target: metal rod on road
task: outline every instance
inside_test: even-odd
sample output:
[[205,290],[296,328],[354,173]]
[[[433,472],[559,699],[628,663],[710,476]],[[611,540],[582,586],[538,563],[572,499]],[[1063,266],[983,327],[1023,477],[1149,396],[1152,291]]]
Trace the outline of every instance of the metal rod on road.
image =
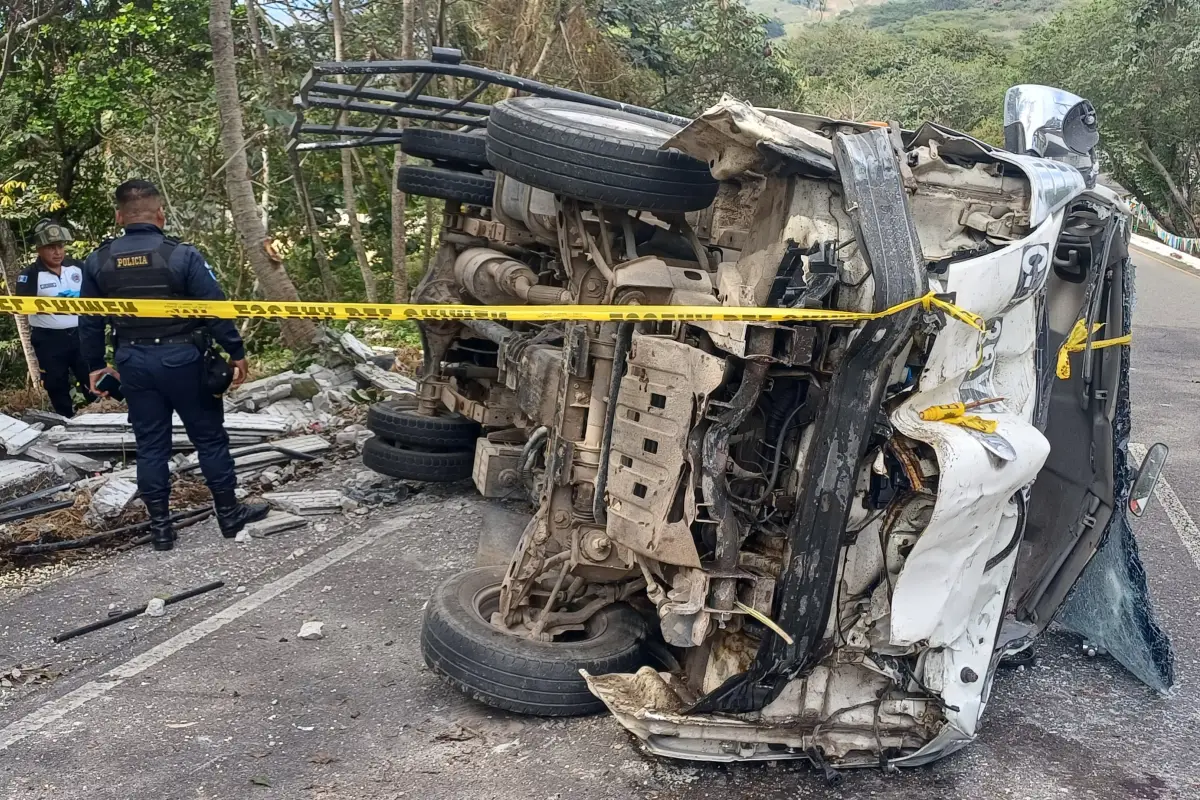
[[[149,604],[148,603],[138,608],[125,611],[108,618],[61,633],[53,637],[53,643],[61,643],[68,640],[118,623],[138,616],[145,612]],[[222,587],[226,584],[222,581],[215,581],[196,588],[165,598],[163,602],[166,606]]]

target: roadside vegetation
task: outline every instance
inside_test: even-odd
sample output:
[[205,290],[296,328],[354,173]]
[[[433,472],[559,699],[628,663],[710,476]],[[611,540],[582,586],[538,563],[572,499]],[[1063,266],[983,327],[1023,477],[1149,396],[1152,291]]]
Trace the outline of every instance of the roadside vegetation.
[[[47,215],[71,223],[79,256],[113,232],[110,193],[116,183],[134,175],[156,181],[164,191],[172,232],[203,249],[230,296],[250,297],[403,301],[437,246],[438,203],[394,191],[394,171],[404,160],[386,147],[293,155],[286,151],[293,93],[312,62],[335,59],[391,59],[423,54],[434,44],[460,47],[469,61],[616,99],[693,115],[726,92],[758,104],[840,116],[915,124],[928,118],[1000,144],[1003,90],[1018,82],[1052,83],[1089,97],[1100,110],[1106,172],[1136,194],[1162,225],[1184,236],[1197,236],[1200,219],[1200,1],[1176,0],[904,0],[847,11],[809,2],[788,4],[804,10],[806,25],[784,25],[730,0],[234,0],[0,0],[0,259],[9,284],[32,255],[27,245],[34,222]],[[303,344],[305,329],[250,322],[245,329],[252,351],[276,361]],[[21,389],[29,375],[15,320],[0,318],[0,388]]]

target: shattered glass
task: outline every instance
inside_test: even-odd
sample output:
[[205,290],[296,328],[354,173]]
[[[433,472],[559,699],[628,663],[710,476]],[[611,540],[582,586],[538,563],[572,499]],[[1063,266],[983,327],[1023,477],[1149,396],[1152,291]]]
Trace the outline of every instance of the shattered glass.
[[[1100,548],[1087,566],[1058,615],[1057,620],[1062,626],[1110,654],[1138,679],[1159,692],[1167,693],[1174,684],[1174,652],[1169,636],[1159,623],[1149,595],[1146,573],[1129,519],[1128,502],[1136,465],[1130,464],[1128,447],[1131,425],[1129,378],[1130,348],[1121,348],[1122,372],[1114,426],[1115,468],[1119,479],[1115,482],[1114,511]],[[1124,295],[1126,299],[1122,335],[1130,333],[1134,301],[1134,267],[1127,259],[1124,271]]]

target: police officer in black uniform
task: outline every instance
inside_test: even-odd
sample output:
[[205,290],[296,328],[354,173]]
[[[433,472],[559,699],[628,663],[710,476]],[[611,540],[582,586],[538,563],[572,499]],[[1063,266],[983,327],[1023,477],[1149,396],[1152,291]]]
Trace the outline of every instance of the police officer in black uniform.
[[[232,359],[233,386],[243,382],[247,370],[243,344],[234,322],[151,318],[111,318],[83,316],[80,325],[83,354],[89,365],[92,391],[107,374],[120,379],[137,445],[137,479],[142,498],[150,512],[152,541],[156,550],[171,550],[175,539],[169,508],[172,411],[178,414],[198,455],[201,470],[212,493],[220,530],[225,537],[233,538],[247,523],[265,517],[269,509],[265,503],[240,504],[235,495],[236,477],[223,417],[223,403],[209,376],[211,342],[214,338]],[[193,247],[163,234],[165,219],[160,193],[151,182],[131,179],[116,188],[116,222],[124,228],[124,236],[105,242],[87,258],[83,272],[81,297],[225,300],[206,259]],[[105,326],[112,326],[116,370],[108,367],[105,357]]]
[[[78,384],[85,403],[91,403],[96,397],[89,391],[89,371],[81,354],[78,327],[78,317],[73,314],[29,314],[31,342],[39,363],[41,381],[56,413],[66,417],[73,417],[75,406],[71,392],[73,384]],[[81,289],[82,264],[66,254],[65,245],[73,240],[70,231],[65,226],[44,218],[34,226],[34,242],[38,255],[37,259],[18,275],[15,291],[18,296],[79,298]]]

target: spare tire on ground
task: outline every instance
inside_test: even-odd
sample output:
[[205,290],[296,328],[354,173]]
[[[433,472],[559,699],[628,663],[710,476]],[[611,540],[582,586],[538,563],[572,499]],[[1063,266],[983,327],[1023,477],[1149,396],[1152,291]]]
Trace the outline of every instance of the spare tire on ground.
[[479,133],[464,133],[427,128],[409,128],[404,131],[402,143],[402,150],[409,155],[430,160],[436,164],[465,165],[480,170],[489,167],[486,151],[486,137],[481,130]]
[[421,634],[422,651],[427,665],[474,699],[497,708],[528,715],[569,716],[603,712],[604,704],[592,694],[578,671],[583,668],[591,674],[630,673],[653,661],[647,652],[648,624],[633,608],[623,603],[604,607],[586,623],[586,630],[551,642],[536,641],[507,633],[489,624],[491,614],[496,608],[506,567],[484,567],[463,572],[440,584],[427,604]]
[[426,482],[453,482],[471,478],[474,460],[474,450],[438,451],[397,446],[375,437],[366,440],[362,453],[363,465],[372,470],[393,478]]
[[397,188],[406,193],[418,196],[433,197],[474,206],[491,207],[495,185],[495,177],[435,167],[405,166],[397,170]]
[[674,124],[617,110],[540,97],[523,97],[503,101],[494,106],[488,119],[487,156],[495,170],[534,187],[584,201],[614,207],[667,212],[683,212],[703,209],[712,203],[719,186],[704,162],[674,150],[660,149],[680,128]]
[[411,401],[401,400],[376,403],[368,409],[366,427],[386,442],[432,449],[453,450],[473,450],[481,429],[479,424],[461,415],[429,416],[418,413]]

